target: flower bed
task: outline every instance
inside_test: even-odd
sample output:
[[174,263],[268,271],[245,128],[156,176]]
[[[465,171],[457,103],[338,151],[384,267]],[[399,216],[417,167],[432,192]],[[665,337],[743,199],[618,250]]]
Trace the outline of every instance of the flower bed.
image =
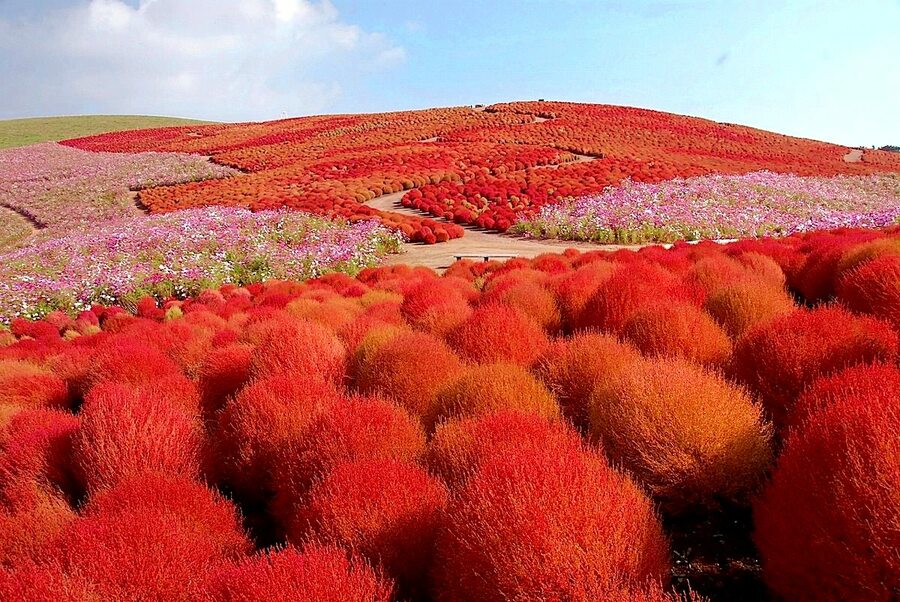
[[0,256],[0,322],[19,316],[37,318],[53,310],[78,311],[96,303],[127,303],[147,294],[162,297],[172,295],[183,296],[226,283],[248,283],[268,279],[310,278],[332,270],[355,272],[374,263],[382,254],[398,251],[399,237],[372,221],[344,224],[301,213],[282,211],[253,212],[230,208],[209,208],[155,216],[119,219],[91,230],[50,240]]
[[611,243],[670,242],[678,240],[725,239],[744,237],[781,236],[814,230],[853,227],[878,228],[896,223],[900,217],[900,177],[891,175],[816,177],[801,177],[763,171],[739,176],[711,175],[652,184],[626,181],[620,187],[608,187],[602,193],[543,207],[534,217],[524,219],[513,226],[513,231],[536,237]]
[[[41,232],[35,240],[46,239],[50,234],[55,235],[94,226],[99,222],[140,214],[130,191],[168,184],[174,184],[225,177],[235,174],[235,170],[212,163],[204,157],[179,153],[158,153],[154,152],[134,154],[87,152],[54,143],[45,143],[25,147],[0,151],[0,205],[28,216]],[[0,236],[0,249],[5,248]]]

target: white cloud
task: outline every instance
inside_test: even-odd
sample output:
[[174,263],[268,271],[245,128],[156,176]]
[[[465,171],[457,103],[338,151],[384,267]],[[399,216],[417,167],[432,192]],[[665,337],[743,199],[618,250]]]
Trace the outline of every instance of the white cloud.
[[120,0],[82,0],[74,7],[46,11],[30,22],[0,22],[0,117],[52,114],[125,113],[184,115],[226,120],[262,119],[327,111],[359,77],[397,65],[405,59],[405,51],[380,32],[369,32],[344,20],[329,0],[141,0],[136,6]]

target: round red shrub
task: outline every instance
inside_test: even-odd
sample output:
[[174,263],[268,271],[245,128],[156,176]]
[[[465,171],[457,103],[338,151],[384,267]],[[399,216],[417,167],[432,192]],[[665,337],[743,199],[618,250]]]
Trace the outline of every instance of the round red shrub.
[[432,594],[435,601],[477,600],[485,602],[515,600],[606,600],[613,591],[654,581],[667,582],[669,573],[669,547],[650,500],[628,479],[596,457],[576,450],[538,450],[520,448],[486,459],[455,496],[437,539],[432,579]]
[[557,332],[561,326],[561,315],[556,302],[556,296],[540,282],[525,280],[511,285],[486,291],[481,300],[481,304],[496,303],[517,308],[531,318],[545,330],[551,333]]
[[[65,498],[58,494],[45,491],[35,484],[19,484],[18,487],[29,487],[28,502],[22,503],[23,494],[16,495],[20,500],[12,507],[0,503],[0,566],[14,566],[26,560],[39,561],[49,556],[52,551],[55,539],[75,520],[76,514]],[[14,599],[0,596],[0,599]]]
[[472,416],[450,419],[438,425],[429,443],[426,459],[428,467],[452,487],[458,487],[487,459],[519,449],[548,450],[582,450],[582,440],[578,434],[564,423],[535,414],[525,414],[515,411],[507,410]]
[[647,306],[634,313],[625,323],[623,329],[623,336],[645,354],[657,356],[679,356],[703,365],[720,366],[726,362],[732,352],[732,343],[725,331],[706,313],[692,304],[675,302]]
[[173,475],[192,477],[199,476],[203,429],[196,417],[157,397],[114,383],[106,383],[94,387],[87,395],[79,415],[81,423],[72,440],[72,459],[76,474],[82,486],[90,492],[112,486],[120,480],[150,471],[158,471]]
[[250,371],[251,377],[256,378],[280,374],[317,375],[328,381],[339,385],[343,383],[346,373],[346,360],[344,347],[336,336],[325,327],[311,322],[297,321],[288,327],[272,331],[252,353]]
[[557,304],[560,309],[563,324],[570,329],[574,327],[588,301],[604,281],[612,276],[617,267],[614,263],[603,261],[596,261],[585,265],[570,273],[564,274],[553,280],[550,285],[557,298]]
[[536,414],[552,420],[560,420],[560,408],[551,392],[529,372],[520,366],[513,364],[485,364],[466,367],[454,378],[446,382],[437,393],[433,410],[423,419],[426,425],[433,426],[437,421],[452,417],[475,416],[501,410],[507,410]]
[[72,581],[102,600],[130,600],[141,599],[187,601],[199,599],[208,573],[226,561],[236,559],[249,552],[250,544],[240,529],[240,521],[232,505],[211,491],[198,495],[189,480],[182,480],[164,490],[170,495],[167,499],[142,503],[141,494],[151,496],[160,482],[151,480],[143,483],[120,483],[129,492],[109,491],[98,501],[91,501],[85,509],[83,518],[76,520],[57,542],[55,558]]
[[401,306],[401,313],[409,325],[418,330],[441,337],[471,316],[472,310],[467,300],[456,283],[456,279],[443,279],[435,278],[425,280],[407,292]]
[[788,425],[799,425],[809,415],[836,402],[842,402],[854,398],[865,399],[874,404],[891,404],[893,398],[900,394],[900,369],[893,365],[883,364],[859,364],[833,374],[821,377],[815,380],[800,394],[788,418]]
[[585,305],[574,325],[579,330],[592,330],[613,333],[620,333],[628,319],[636,312],[645,306],[674,301],[696,302],[698,295],[695,289],[683,283],[673,274],[664,268],[642,261],[638,261],[618,266],[614,272],[600,284]]
[[581,333],[567,338],[555,340],[534,364],[533,370],[556,397],[565,415],[578,427],[586,427],[590,395],[596,387],[607,385],[621,369],[639,360],[642,356],[635,348],[608,335],[592,333]]
[[323,476],[342,462],[369,459],[389,459],[415,464],[425,451],[425,435],[419,422],[402,408],[389,401],[365,398],[353,398],[345,403],[335,404],[312,422],[303,437],[286,445],[280,452],[274,484],[278,494],[273,509],[285,525],[289,522],[315,479]]
[[308,500],[288,530],[288,539],[298,543],[309,537],[356,550],[375,564],[382,566],[388,575],[396,579],[402,594],[415,596],[424,590],[426,573],[431,563],[434,536],[449,498],[449,494],[444,484],[418,467],[392,460],[364,460],[339,464],[310,490]]
[[607,387],[596,387],[590,402],[590,425],[593,436],[601,442],[610,459],[627,470],[672,511],[681,511],[693,505],[716,506],[720,500],[743,502],[763,480],[771,460],[771,427],[763,418],[761,409],[741,388],[686,360],[657,358],[639,361],[623,368]]
[[250,370],[252,350],[251,346],[234,343],[212,350],[199,370],[198,383],[201,394],[203,410],[205,415],[210,415],[222,407],[228,398],[236,393],[248,382]]
[[481,363],[492,362],[509,362],[528,366],[541,354],[548,344],[547,335],[537,323],[519,310],[515,308],[495,303],[490,303],[481,306],[464,322],[448,335],[448,341],[455,350],[468,360]]
[[888,403],[877,403],[865,396],[849,395],[809,415],[802,426],[788,436],[769,485],[754,507],[755,539],[760,552],[765,582],[778,597],[791,600],[840,600],[855,601],[894,600],[900,588],[900,480],[900,400],[896,388]]
[[213,602],[256,602],[262,600],[288,599],[297,602],[391,602],[393,598],[393,583],[380,575],[367,562],[349,555],[345,550],[332,546],[310,544],[299,550],[292,546],[261,553],[214,571],[209,578],[205,598]]
[[874,319],[857,317],[844,309],[835,306],[798,310],[762,324],[746,332],[736,343],[733,358],[733,371],[736,377],[756,392],[777,426],[785,424],[797,397],[803,389],[819,376],[826,375],[856,364],[880,361],[891,362],[897,357],[898,337],[888,324]]
[[49,493],[58,493],[75,498],[77,493],[71,463],[73,437],[79,425],[79,419],[67,412],[45,409],[32,409],[19,412],[12,416],[4,432],[0,433],[0,503],[4,502],[12,507],[17,507],[23,486],[26,499],[31,497],[29,492],[35,488],[43,489]]
[[389,398],[403,406],[412,414],[418,417],[426,416],[431,412],[438,389],[461,370],[461,363],[458,357],[440,340],[431,335],[415,332],[400,332],[378,345],[361,361],[356,376],[356,385],[362,393]]
[[900,329],[900,256],[891,255],[874,259],[846,272],[838,281],[836,289],[838,300],[855,312],[868,314],[890,322],[896,329]]
[[95,349],[91,359],[91,368],[87,378],[87,388],[102,382],[109,381],[121,384],[140,384],[168,376],[172,377],[182,375],[178,366],[162,352],[136,339],[120,335],[106,339]]
[[70,394],[66,382],[49,371],[38,366],[24,361],[6,360],[0,359],[0,404],[13,405],[27,407],[68,408],[71,404]]
[[278,451],[287,444],[301,440],[313,420],[330,407],[343,399],[342,395],[329,384],[316,377],[282,374],[251,382],[226,403],[218,415],[217,426],[212,436],[216,464],[211,468],[217,477],[225,481],[237,492],[250,499],[263,499],[271,488],[271,469],[277,469],[276,459]]

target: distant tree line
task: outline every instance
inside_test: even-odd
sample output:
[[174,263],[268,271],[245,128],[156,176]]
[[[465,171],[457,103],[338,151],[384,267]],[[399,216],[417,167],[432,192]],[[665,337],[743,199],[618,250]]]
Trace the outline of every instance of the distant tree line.
[[880,148],[879,150],[887,151],[892,152],[900,152],[900,146],[892,145],[888,145]]

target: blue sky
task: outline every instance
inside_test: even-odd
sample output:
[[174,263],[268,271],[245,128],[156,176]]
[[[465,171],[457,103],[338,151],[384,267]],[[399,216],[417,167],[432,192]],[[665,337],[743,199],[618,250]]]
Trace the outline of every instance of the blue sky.
[[852,145],[900,145],[900,0],[759,0],[755,1],[643,0],[459,0],[452,2],[409,0],[333,0],[329,2],[285,0],[0,0],[0,117],[85,113],[154,113],[229,120],[261,119],[313,113],[377,111],[539,98],[632,105],[706,117]]

